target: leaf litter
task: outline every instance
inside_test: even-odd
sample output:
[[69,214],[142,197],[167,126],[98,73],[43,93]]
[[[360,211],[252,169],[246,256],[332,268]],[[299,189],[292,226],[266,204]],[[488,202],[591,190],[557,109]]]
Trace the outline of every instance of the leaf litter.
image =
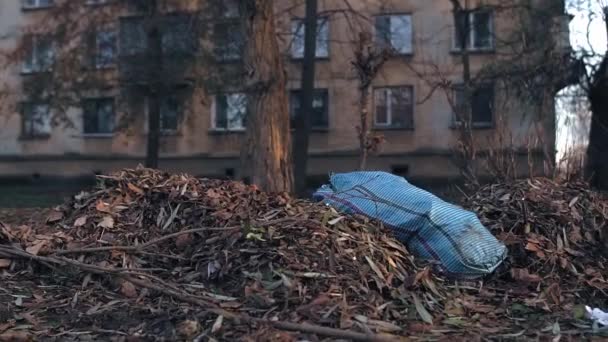
[[40,219],[21,225],[17,222],[0,224],[0,260],[5,260],[0,271],[0,304],[0,334],[0,340],[83,340],[141,341],[173,340],[214,341],[378,340],[466,338],[537,338],[542,335],[563,340],[594,334],[591,325],[572,314],[582,304],[607,305],[604,250],[605,245],[606,200],[582,184],[559,184],[542,179],[484,187],[466,203],[511,250],[505,267],[489,278],[478,282],[462,282],[445,279],[431,272],[432,267],[415,258],[378,223],[361,216],[344,216],[321,204],[294,199],[284,194],[268,194],[244,183],[189,177],[140,168],[99,177],[98,188],[80,194]]

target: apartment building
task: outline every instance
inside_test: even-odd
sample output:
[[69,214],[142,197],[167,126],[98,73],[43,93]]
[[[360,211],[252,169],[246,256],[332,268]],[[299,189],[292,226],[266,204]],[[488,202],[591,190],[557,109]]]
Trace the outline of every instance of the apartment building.
[[[455,29],[452,2],[447,0],[320,0],[316,54],[315,96],[313,105],[309,173],[313,176],[356,169],[358,165],[359,81],[351,63],[358,39],[365,33],[371,34],[373,46],[389,46],[393,53],[373,80],[369,108],[374,133],[385,137],[379,149],[369,160],[368,168],[389,171],[415,178],[445,178],[458,176],[459,170],[453,162],[461,131],[455,112],[463,103],[463,56]],[[43,33],[22,29],[42,20],[62,0],[24,0],[0,2],[0,50],[11,51],[25,38],[29,47],[19,61],[0,71],[0,78],[5,86],[0,131],[0,176],[29,175],[76,176],[135,166],[145,158],[147,137],[147,96],[137,92],[137,85],[146,81],[141,55],[148,47],[141,17],[129,5],[117,10],[109,0],[80,1],[79,19],[104,13],[104,27],[73,44],[83,49],[82,68],[66,63],[59,78],[57,45]],[[245,129],[247,95],[234,71],[241,67],[244,38],[239,28],[240,18],[237,8],[228,1],[220,2],[220,12],[203,16],[208,22],[205,39],[200,39],[189,18],[200,15],[200,1],[184,0],[167,12],[163,33],[164,71],[171,80],[172,91],[161,99],[160,167],[199,175],[240,177],[239,152]],[[541,53],[520,55],[530,59],[530,64],[568,53],[568,18],[558,0],[518,0],[513,3],[526,3],[508,10],[503,1],[468,0],[460,18],[469,22],[470,29],[466,53],[472,77],[476,82],[472,103],[472,134],[479,156],[479,169],[490,148],[508,148],[517,150],[520,172],[528,172],[529,152],[537,156],[552,156],[555,143],[554,89],[540,89],[537,97],[500,86],[481,77],[488,66],[504,59],[505,65],[518,62],[516,44],[505,42],[524,33],[547,46]],[[303,1],[276,0],[277,24],[287,72],[291,117],[297,116],[303,51]],[[86,73],[94,73],[103,83],[83,82],[82,90],[70,92],[71,103],[59,107],[53,96]],[[50,90],[38,91],[45,96],[31,97],[41,83],[38,74],[56,74]],[[546,16],[541,21],[530,16],[521,20],[513,14],[522,12],[522,8],[533,8]],[[78,32],[76,24],[66,29]]]

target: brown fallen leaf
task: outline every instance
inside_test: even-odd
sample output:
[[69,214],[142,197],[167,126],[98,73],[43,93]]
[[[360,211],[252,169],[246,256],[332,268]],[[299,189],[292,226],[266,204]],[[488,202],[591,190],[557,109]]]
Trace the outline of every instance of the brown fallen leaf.
[[512,268],[511,271],[511,275],[514,280],[519,281],[531,283],[538,283],[542,281],[542,278],[538,275],[534,274],[530,274],[528,269],[524,268]]
[[110,206],[110,205],[106,203],[101,200],[98,200],[96,204],[96,210],[100,212],[111,213]]
[[80,227],[85,225],[88,217],[85,215],[84,215],[75,220],[74,225],[76,227]]
[[105,216],[99,224],[98,224],[100,227],[110,229],[114,227],[114,219],[110,216]]
[[0,259],[0,269],[5,268],[11,267],[10,266],[13,260],[8,259]]
[[11,330],[0,334],[0,342],[25,342],[34,341],[34,339],[33,335],[27,332],[23,331],[15,331]]
[[11,328],[15,326],[15,322],[13,320],[12,322],[0,324],[0,333],[2,333]]
[[140,188],[131,183],[128,183],[127,186],[130,190],[140,195],[143,195],[144,193],[144,191]]
[[137,290],[135,286],[135,285],[130,282],[126,281],[125,281],[121,283],[120,293],[129,298],[133,298],[137,297]]
[[177,248],[183,248],[192,244],[193,240],[193,235],[191,234],[181,234],[183,235],[179,235],[176,239],[175,244]]
[[60,221],[63,217],[63,212],[56,210],[52,210],[47,217],[46,222],[47,223],[54,223]]
[[36,255],[38,255],[41,249],[46,245],[47,241],[43,240],[38,240],[34,242],[34,244],[26,248],[26,251],[31,254]]
[[[177,329],[177,333],[181,336],[187,339],[189,339],[193,337],[200,331],[201,327],[198,321],[191,320],[187,320],[178,324]],[[221,326],[221,320],[220,322],[220,328]],[[214,328],[216,324],[214,322]],[[219,316],[218,319],[221,317],[223,316]],[[217,324],[217,319],[216,322]]]

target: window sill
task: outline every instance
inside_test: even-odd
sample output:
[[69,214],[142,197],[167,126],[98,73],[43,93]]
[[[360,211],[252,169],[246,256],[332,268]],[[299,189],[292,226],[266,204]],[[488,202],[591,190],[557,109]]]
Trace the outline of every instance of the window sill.
[[52,72],[51,70],[40,71],[30,70],[21,70],[20,73],[23,76],[30,76],[44,74],[48,74]]
[[[310,133],[329,133],[330,129],[327,127],[313,127],[312,129],[311,127]],[[290,132],[293,133],[295,133],[295,129],[294,128],[290,128]]]
[[52,136],[49,134],[41,134],[37,135],[20,135],[18,139],[18,140],[23,141],[32,141],[43,140],[47,140]]
[[[90,70],[95,71],[103,71],[115,69],[117,68],[116,63],[112,63],[112,64],[101,66],[96,66],[89,68]],[[92,6],[102,6],[100,5],[89,5]]]
[[414,52],[400,52],[396,53],[392,53],[390,57],[393,58],[400,58],[398,57],[405,58],[410,58],[414,56]]
[[22,6],[21,8],[22,12],[33,12],[41,10],[47,10],[54,7],[54,5],[49,5],[47,6]]
[[234,129],[230,130],[226,129],[222,129],[212,128],[213,129],[209,129],[208,132],[211,135],[219,135],[238,134],[244,134],[246,130],[244,129]]
[[225,58],[215,56],[215,62],[221,65],[229,65],[241,63],[243,62],[243,57],[237,58]]
[[[467,53],[475,55],[494,54],[496,52],[494,47],[490,48],[485,48],[471,49],[467,49]],[[451,49],[449,54],[456,55],[461,55],[462,51],[459,49]]]
[[413,127],[395,126],[375,126],[371,128],[374,131],[413,131],[416,129],[412,126]]
[[[494,124],[492,123],[473,123],[471,128],[474,130],[489,130],[494,128]],[[450,129],[456,130],[462,128],[462,124],[456,123],[454,123],[450,125]]]
[[[181,134],[179,131],[175,130],[162,130],[159,132],[159,136],[162,137],[168,137],[181,136]],[[150,134],[147,132],[143,135],[147,136]]]
[[114,137],[114,133],[84,133],[82,134],[73,136],[75,137],[85,139],[111,139]]
[[[303,62],[304,58],[305,57],[295,57],[291,55],[290,54],[290,58],[293,63],[299,63]],[[315,55],[315,61],[329,61],[330,59],[330,57],[329,56],[317,57]]]
[[87,2],[89,1],[85,2],[85,5],[91,7],[99,7],[107,5],[111,2],[110,1],[100,2],[102,3],[94,2]]

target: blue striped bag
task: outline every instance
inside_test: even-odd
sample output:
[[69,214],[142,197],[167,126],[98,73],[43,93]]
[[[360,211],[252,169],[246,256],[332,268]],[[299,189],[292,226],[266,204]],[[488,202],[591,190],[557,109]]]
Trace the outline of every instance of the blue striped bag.
[[444,201],[432,194],[414,186],[401,177],[383,172],[354,172],[331,175],[330,184],[324,185],[315,192],[313,197],[345,213],[358,213],[380,221],[394,232],[395,237],[404,244],[413,255],[430,261],[436,265],[440,271],[453,278],[472,279],[484,276],[494,271],[506,257],[507,251],[505,245],[498,241],[481,223],[475,214]]

